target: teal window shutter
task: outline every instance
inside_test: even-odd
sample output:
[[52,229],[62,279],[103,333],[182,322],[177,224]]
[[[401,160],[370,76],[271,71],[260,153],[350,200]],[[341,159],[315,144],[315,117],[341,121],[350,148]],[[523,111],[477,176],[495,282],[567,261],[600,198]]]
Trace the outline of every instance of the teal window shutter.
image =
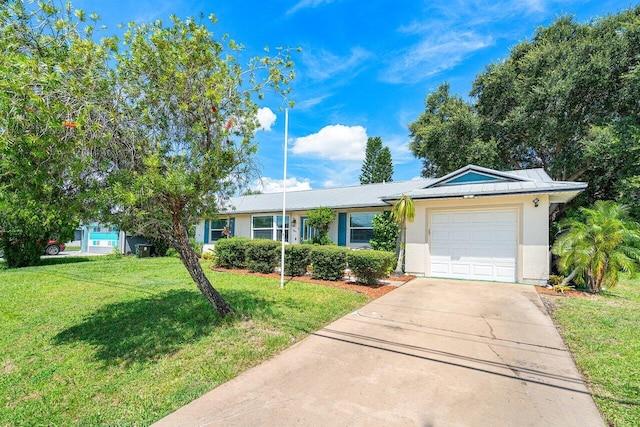
[[210,224],[209,220],[205,220],[204,225],[204,244],[208,244],[209,243],[210,233]]
[[338,216],[338,245],[341,246],[346,246],[347,224],[347,214],[345,213],[339,213]]

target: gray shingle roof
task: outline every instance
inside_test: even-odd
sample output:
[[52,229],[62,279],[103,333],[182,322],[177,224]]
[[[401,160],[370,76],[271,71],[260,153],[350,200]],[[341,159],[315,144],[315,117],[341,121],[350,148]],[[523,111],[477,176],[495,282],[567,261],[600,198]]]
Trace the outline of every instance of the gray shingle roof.
[[[570,200],[586,188],[587,183],[553,181],[543,169],[533,169],[504,172],[500,172],[485,168],[470,165],[444,177],[436,179],[424,179],[342,187],[290,192],[286,194],[286,211],[306,211],[322,206],[330,207],[334,209],[381,207],[387,206],[402,195],[406,194],[415,199],[427,199],[508,195],[553,193],[551,202],[560,203]],[[282,192],[234,197],[229,202],[231,212],[243,213],[276,212],[282,210]],[[469,171],[493,175],[501,180],[477,183],[440,184]]]

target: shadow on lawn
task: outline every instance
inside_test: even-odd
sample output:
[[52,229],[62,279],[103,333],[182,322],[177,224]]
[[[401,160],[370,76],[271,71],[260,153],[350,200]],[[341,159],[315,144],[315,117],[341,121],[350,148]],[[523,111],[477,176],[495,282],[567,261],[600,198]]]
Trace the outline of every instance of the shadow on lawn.
[[57,265],[66,264],[70,264],[88,262],[97,261],[96,257],[78,257],[75,256],[71,257],[47,258],[42,258],[40,261],[39,266]]
[[83,342],[95,347],[94,358],[107,364],[128,364],[151,361],[176,351],[182,346],[196,341],[214,332],[216,328],[243,321],[244,316],[251,317],[252,313],[270,312],[272,304],[260,297],[247,292],[235,291],[225,291],[224,295],[232,306],[238,310],[239,314],[222,318],[217,313],[198,291],[172,290],[151,297],[106,305],[96,311],[82,322],[59,333],[53,339],[54,344],[61,345]]
[[[88,262],[95,261],[94,257],[62,257],[58,258],[41,258],[38,264],[30,267],[36,267],[53,265],[70,264]],[[8,266],[6,261],[2,260],[4,261],[0,261],[0,270],[9,270],[9,266]],[[29,268],[28,266],[23,268]]]

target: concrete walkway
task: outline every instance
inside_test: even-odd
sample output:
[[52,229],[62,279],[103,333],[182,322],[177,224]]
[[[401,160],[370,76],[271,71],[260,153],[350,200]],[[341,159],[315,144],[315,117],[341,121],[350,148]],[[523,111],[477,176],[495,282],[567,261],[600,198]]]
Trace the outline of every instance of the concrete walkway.
[[396,425],[419,426],[604,426],[603,422],[568,352],[533,287],[523,285],[483,283],[429,279],[416,279],[333,323],[275,357],[217,388],[158,422],[155,426],[279,426],[302,425],[343,426],[379,426]]

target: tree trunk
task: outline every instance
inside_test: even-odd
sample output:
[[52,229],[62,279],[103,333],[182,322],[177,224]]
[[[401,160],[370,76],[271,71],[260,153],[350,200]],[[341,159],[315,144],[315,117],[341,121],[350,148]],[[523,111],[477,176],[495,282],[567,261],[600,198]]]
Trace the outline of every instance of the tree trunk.
[[395,270],[395,274],[400,276],[404,274],[403,266],[404,262],[405,249],[406,243],[406,227],[403,227],[401,231],[400,238],[400,246],[398,254],[398,260],[397,265]]
[[577,275],[578,269],[576,268],[568,275],[570,276],[565,277],[562,282],[561,285],[564,286],[568,285],[575,277]]
[[233,309],[223,297],[215,290],[206,276],[200,264],[198,255],[195,252],[189,242],[186,229],[179,220],[173,220],[173,236],[177,242],[177,250],[184,265],[199,289],[204,296],[218,313],[223,316],[234,313]]

